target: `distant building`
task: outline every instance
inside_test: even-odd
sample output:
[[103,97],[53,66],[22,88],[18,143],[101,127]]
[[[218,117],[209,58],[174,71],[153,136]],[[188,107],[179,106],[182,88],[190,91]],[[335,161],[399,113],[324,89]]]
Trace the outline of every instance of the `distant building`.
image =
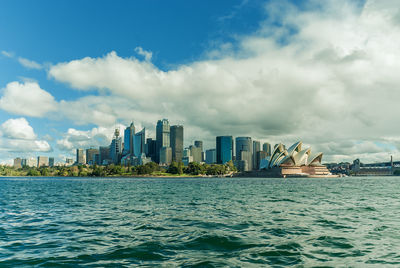
[[86,149],[86,164],[92,165],[96,164],[95,157],[96,154],[99,154],[99,149],[93,148],[88,148],[90,149]]
[[172,150],[172,160],[176,162],[178,162],[182,161],[183,153],[183,149],[184,133],[183,126],[179,125],[175,125],[170,127],[170,146]]
[[254,169],[259,170],[260,168],[260,164],[263,159],[267,159],[270,155],[267,152],[263,151],[259,151],[255,154],[256,156],[256,167],[255,165]]
[[49,167],[54,167],[55,164],[54,157],[49,157]]
[[204,162],[205,158],[204,156],[203,145],[203,141],[196,140],[195,142],[194,140],[194,146],[198,147],[199,149],[200,147],[201,155],[201,162]]
[[209,149],[208,151],[207,149],[205,155],[206,153],[205,162],[208,164],[215,164],[216,162],[216,149]]
[[86,158],[84,153],[84,149],[82,149],[78,148],[77,150],[76,148],[76,164],[86,164]]
[[110,146],[110,156],[112,163],[117,164],[121,161],[120,160],[122,152],[122,140],[120,136],[119,135],[119,130],[117,127],[115,130],[113,139]]
[[99,149],[99,165],[105,165],[111,162],[110,153],[110,146],[100,146]]
[[252,162],[252,167],[253,169],[257,169],[257,152],[261,151],[261,146],[260,141],[253,141],[252,158],[253,164]]
[[48,166],[49,166],[49,158],[45,156],[38,156],[37,159],[37,167]]
[[18,157],[14,159],[13,163],[13,167],[16,168],[22,168],[22,159],[19,157]]
[[123,155],[129,155],[127,154],[133,155],[134,153],[134,145],[135,127],[133,122],[125,129],[124,134],[124,144]]
[[224,164],[228,162],[233,160],[233,140],[232,136],[219,136],[217,137],[216,138],[216,159],[218,164]]
[[156,131],[156,150],[156,162],[160,163],[160,153],[162,148],[165,147],[170,147],[170,125],[168,120],[166,119],[162,119],[157,122]]
[[193,162],[201,163],[202,161],[202,152],[200,147],[197,147],[192,145],[190,146],[189,147],[191,156],[193,157]]
[[165,165],[170,165],[172,161],[172,151],[171,147],[162,147],[160,150],[160,163],[158,164]]
[[143,154],[145,153],[146,132],[144,127],[142,130],[134,135],[134,155],[135,157],[139,157]]
[[74,160],[71,158],[66,158],[66,166],[70,166],[74,164]]
[[191,150],[189,148],[185,148],[183,152],[182,162],[186,167],[189,163],[193,162],[193,158],[191,154]]
[[151,138],[147,138],[146,147],[146,155],[151,158],[152,161],[156,162],[156,155],[157,145],[156,140],[155,140]]
[[[251,137],[237,137],[236,140],[236,160],[246,160],[248,163],[248,170],[252,170],[252,166],[253,162],[252,153],[253,146]],[[247,152],[249,153],[242,154],[242,152]]]
[[29,167],[35,167],[39,166],[37,164],[37,158],[31,157],[32,158],[28,158],[26,161],[26,165]]
[[270,156],[272,152],[271,148],[271,144],[269,143],[264,143],[263,146],[263,151],[267,153],[268,156]]

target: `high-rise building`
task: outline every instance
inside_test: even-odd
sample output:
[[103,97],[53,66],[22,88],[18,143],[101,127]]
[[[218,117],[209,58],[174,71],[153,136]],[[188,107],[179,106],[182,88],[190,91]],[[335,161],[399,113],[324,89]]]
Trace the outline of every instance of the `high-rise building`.
[[55,161],[54,162],[54,157],[49,157],[49,167],[54,167]]
[[134,143],[135,127],[133,121],[124,131],[124,146],[123,155],[133,155],[134,153]]
[[111,143],[110,148],[110,157],[112,161],[114,164],[118,164],[120,161],[121,156],[122,152],[122,140],[120,136],[119,135],[119,130],[120,129],[116,128],[114,133],[114,137]]
[[199,148],[200,148],[201,152],[201,162],[204,162],[205,158],[204,156],[203,145],[203,141],[197,141],[199,140],[195,141],[194,140],[194,145]]
[[66,158],[66,165],[69,166],[73,165],[74,163],[74,162],[73,158]]
[[[237,137],[236,140],[236,160],[244,160],[248,161],[248,169],[251,170],[252,170],[253,159],[252,158],[252,152],[253,146],[251,137]],[[245,154],[245,159],[242,158],[242,151],[250,152],[247,154]]]
[[103,165],[108,163],[110,159],[110,146],[100,146],[99,149],[99,165]]
[[172,151],[172,160],[176,162],[178,162],[182,161],[183,153],[183,143],[184,137],[183,126],[179,125],[175,125],[170,127],[170,144]]
[[144,152],[145,154],[145,147],[146,137],[145,139],[146,133],[145,128],[142,129],[142,130],[134,135],[134,156],[136,157],[140,157]]
[[258,170],[260,169],[260,164],[262,159],[265,159],[269,157],[267,156],[270,156],[267,152],[263,151],[258,151],[256,154],[256,166],[254,168]]
[[261,151],[261,145],[260,141],[253,141],[252,158],[253,163],[252,164],[253,169],[256,169],[257,167],[257,152]]
[[37,167],[37,158],[31,157],[26,160],[26,165],[30,167]]
[[156,162],[156,145],[156,140],[154,140],[151,138],[147,138],[146,147],[146,155],[151,158],[152,161]]
[[79,148],[77,149],[76,150],[76,163],[79,164],[86,164],[85,154],[84,153],[84,149]]
[[95,159],[95,155],[98,154],[99,154],[99,149],[93,148],[88,148],[90,149],[86,149],[86,164],[92,165],[96,164]]
[[269,156],[270,156],[272,152],[271,148],[271,144],[269,143],[264,143],[263,146],[263,151],[267,153],[268,155]]
[[202,162],[202,155],[201,148],[196,146],[190,145],[192,146],[189,146],[191,156],[193,157],[193,162],[197,162],[198,163]]
[[165,165],[170,165],[172,161],[172,151],[171,147],[162,147],[160,150],[160,164]]
[[206,155],[205,160],[206,163],[209,164],[215,164],[216,162],[216,149],[208,149],[210,150],[206,150],[205,155]]
[[168,120],[166,119],[162,119],[157,122],[156,131],[156,139],[157,145],[156,158],[156,162],[160,163],[160,152],[161,148],[166,147],[170,147],[170,125]]
[[13,167],[16,168],[22,168],[22,159],[19,157],[18,157],[14,159]]
[[216,138],[216,159],[218,164],[224,164],[228,162],[233,160],[233,140],[232,136],[219,136],[217,137]]
[[37,159],[37,167],[48,166],[49,166],[49,158],[45,156],[38,156]]

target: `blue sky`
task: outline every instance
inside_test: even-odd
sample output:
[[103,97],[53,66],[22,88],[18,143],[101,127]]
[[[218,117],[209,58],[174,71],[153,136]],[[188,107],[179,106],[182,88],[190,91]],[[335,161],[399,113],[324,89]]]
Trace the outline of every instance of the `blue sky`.
[[[1,1],[0,6],[0,83],[2,103],[0,107],[0,133],[1,161],[6,162],[15,156],[54,155],[60,162],[64,157],[73,155],[73,148],[107,143],[116,121],[122,127],[133,120],[137,126],[148,128],[150,138],[157,119],[168,117],[172,124],[185,124],[186,146],[196,139],[204,140],[207,148],[212,148],[216,135],[249,135],[260,141],[291,143],[300,140],[326,153],[327,161],[350,160],[354,157],[364,157],[371,161],[397,153],[398,134],[386,121],[381,119],[397,93],[392,87],[398,82],[391,73],[397,67],[388,58],[397,56],[396,49],[388,46],[382,38],[376,39],[379,29],[385,29],[387,35],[396,40],[398,34],[394,1],[287,1],[232,1]],[[370,105],[377,99],[372,92],[378,89],[385,93],[378,98],[382,112],[371,114]],[[29,98],[46,99],[35,103],[21,101],[16,95],[26,93]],[[388,69],[389,73],[379,77],[373,65]],[[42,145],[30,145],[22,152],[18,152],[17,145],[30,143]],[[18,126],[32,134],[25,137],[15,130]],[[331,130],[346,128],[335,136]],[[363,77],[370,77],[371,81],[359,82]],[[358,101],[354,108],[348,107]]]

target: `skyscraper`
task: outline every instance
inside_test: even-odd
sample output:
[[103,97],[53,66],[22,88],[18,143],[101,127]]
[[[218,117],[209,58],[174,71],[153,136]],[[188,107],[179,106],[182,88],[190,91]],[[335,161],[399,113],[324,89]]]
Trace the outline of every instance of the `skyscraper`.
[[203,141],[202,141],[196,140],[198,141],[194,141],[194,145],[199,148],[200,148],[201,154],[201,161],[202,163],[205,159],[203,148]]
[[116,128],[114,133],[114,137],[111,143],[110,148],[110,157],[111,159],[114,164],[118,164],[119,163],[122,151],[122,140],[120,136],[119,135],[119,130],[120,129]]
[[48,166],[49,166],[49,158],[45,156],[38,156],[37,159],[37,167]]
[[[253,162],[252,155],[253,146],[251,137],[237,137],[236,140],[236,160],[244,160],[248,162],[248,170],[252,170],[252,166]],[[244,155],[246,159],[243,159],[241,151],[249,152],[245,154]]]
[[53,167],[55,163],[54,164],[55,160],[54,162],[54,157],[49,157],[49,167]]
[[268,156],[270,156],[272,152],[271,149],[271,144],[269,143],[264,143],[263,146],[263,151],[267,153]]
[[182,161],[183,153],[183,141],[184,137],[183,126],[179,125],[175,125],[170,127],[170,145],[172,149],[172,161],[174,161],[178,162]]
[[252,156],[253,160],[252,158],[253,163],[252,165],[253,169],[256,169],[258,164],[257,163],[257,152],[261,151],[261,146],[260,141],[253,141],[253,145]]
[[134,153],[134,143],[135,127],[133,122],[125,129],[124,134],[124,146],[123,155],[129,155],[127,154],[133,155]]
[[110,158],[110,146],[100,146],[99,149],[99,165],[107,164],[107,163]]
[[208,164],[212,164],[216,163],[216,149],[208,149],[210,150],[206,150],[206,157],[205,162]]
[[156,158],[156,162],[160,163],[160,152],[161,148],[166,147],[170,147],[170,125],[168,120],[166,119],[162,119],[157,122],[156,131],[156,139],[157,145]]
[[146,155],[151,158],[151,160],[156,162],[156,140],[154,140],[151,138],[147,138],[146,147]]
[[86,164],[93,165],[95,164],[95,155],[98,154],[99,154],[99,149],[93,148],[88,148],[90,149],[86,149]]
[[233,160],[233,140],[232,136],[219,136],[217,137],[216,138],[216,159],[218,164],[224,164],[232,160]]
[[142,130],[134,135],[134,154],[136,157],[140,157],[142,153],[145,153],[145,144],[146,140],[145,136],[146,136],[145,128],[142,129]]
[[[76,163],[79,164],[86,164],[86,161],[84,153],[84,149],[79,148],[77,149],[76,150]],[[39,165],[39,158],[38,160],[38,167]]]
[[201,148],[196,146],[190,145],[192,146],[189,146],[191,156],[193,157],[193,162],[197,162],[198,163],[202,162],[202,155]]

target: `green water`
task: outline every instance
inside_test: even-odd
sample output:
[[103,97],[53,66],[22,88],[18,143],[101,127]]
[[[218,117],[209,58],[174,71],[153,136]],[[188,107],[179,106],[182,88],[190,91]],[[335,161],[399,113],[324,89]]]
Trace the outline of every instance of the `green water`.
[[106,178],[102,179],[82,178],[0,178],[0,267],[38,266],[49,267],[59,265],[67,267],[87,266],[94,267],[137,266],[192,267],[263,267],[270,266],[283,267],[322,266],[326,267],[351,266],[361,267],[370,266],[400,266],[400,177],[375,177],[368,178],[304,179],[222,178]]

